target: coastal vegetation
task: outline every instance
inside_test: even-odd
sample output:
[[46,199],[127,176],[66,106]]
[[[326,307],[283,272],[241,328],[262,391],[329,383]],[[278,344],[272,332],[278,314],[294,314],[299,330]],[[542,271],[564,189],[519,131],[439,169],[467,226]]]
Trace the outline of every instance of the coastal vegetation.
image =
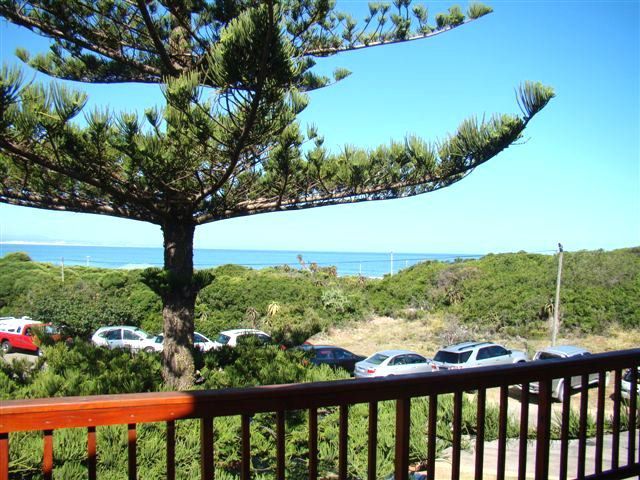
[[[213,337],[221,329],[255,325],[272,333],[279,344],[294,345],[317,333],[326,334],[330,329],[370,325],[371,315],[388,314],[398,322],[432,321],[446,317],[456,330],[466,332],[473,328],[493,329],[496,334],[533,337],[546,335],[545,305],[554,290],[556,259],[552,256],[512,253],[455,262],[426,262],[381,279],[337,276],[334,268],[301,270],[280,267],[257,270],[228,265],[211,270],[212,284],[201,291],[196,304],[196,329]],[[58,266],[31,261],[26,254],[14,253],[0,259],[0,315],[27,315],[61,325],[74,342],[45,345],[36,363],[0,361],[0,399],[8,399],[160,391],[170,388],[163,381],[160,355],[97,348],[88,343],[88,336],[98,326],[121,323],[139,325],[153,333],[162,330],[161,300],[143,281],[144,271],[112,270],[77,266],[66,268],[63,283]],[[610,327],[640,329],[640,248],[605,251],[565,253],[566,276],[562,292],[562,334],[580,335]],[[349,377],[345,372],[309,366],[301,350],[244,345],[195,355],[195,363],[203,380],[193,389],[213,389],[284,383],[335,380]],[[84,431],[72,430],[56,431],[54,478],[86,478]],[[118,478],[126,472],[126,427],[103,427],[98,430],[98,473],[105,478]],[[16,433],[10,442],[11,478],[22,479],[40,478],[42,439],[38,433]],[[216,471],[219,478],[238,478],[239,454],[236,440],[241,427],[239,418],[215,419]],[[149,424],[138,427],[138,466],[141,478],[162,477],[165,431],[163,425]],[[272,478],[275,464],[272,414],[259,414],[251,422],[254,478]],[[305,478],[307,423],[306,412],[292,412],[286,417],[288,478]],[[358,404],[349,411],[349,477],[360,478],[366,467],[367,406]],[[176,437],[177,478],[192,478],[198,471],[199,430],[192,420],[178,422]],[[338,409],[329,407],[319,413],[319,447],[321,472],[335,472],[338,447]],[[382,475],[393,472],[395,408],[391,401],[379,404],[378,472]],[[413,399],[410,456],[412,465],[424,462],[427,398]],[[438,403],[437,455],[451,445],[452,399],[444,395]],[[474,394],[465,392],[462,416],[463,435],[473,435],[477,427]],[[487,405],[485,430],[486,440],[497,439],[499,407],[490,401]],[[509,438],[518,436],[518,419],[510,417],[507,428]],[[559,436],[559,418],[552,418],[552,437]]]
[[[198,294],[195,309],[195,329],[214,338],[220,330],[241,327],[258,327],[270,332],[277,342],[288,346],[298,344],[315,334],[337,326],[362,321],[377,315],[411,319],[446,315],[462,327],[486,327],[505,335],[534,338],[547,335],[549,309],[555,289],[557,262],[555,256],[520,252],[485,256],[479,259],[451,262],[424,262],[381,279],[337,276],[334,268],[295,269],[279,267],[256,270],[230,264],[206,271],[213,281]],[[63,282],[58,267],[31,261],[26,254],[16,253],[0,258],[0,315],[26,315],[63,326],[70,335],[86,338],[98,327],[111,324],[131,324],[156,334],[162,330],[162,300],[144,282],[144,270],[116,270],[77,266],[66,268]],[[610,251],[566,252],[560,305],[561,333],[592,333],[609,327],[640,328],[640,247]]]

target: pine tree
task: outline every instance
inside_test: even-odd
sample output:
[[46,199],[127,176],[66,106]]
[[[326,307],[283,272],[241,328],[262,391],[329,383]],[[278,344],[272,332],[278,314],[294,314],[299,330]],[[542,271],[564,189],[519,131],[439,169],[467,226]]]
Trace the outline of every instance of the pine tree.
[[440,189],[458,181],[517,140],[532,117],[554,96],[552,88],[526,81],[517,91],[523,116],[502,114],[480,121],[471,117],[445,140],[432,144],[413,136],[372,149],[345,148],[337,154],[327,149],[314,126],[303,131],[296,119],[308,102],[305,92],[332,85],[350,74],[346,69],[336,69],[331,79],[313,72],[314,59],[347,51],[427,38],[459,27],[492,12],[489,7],[473,3],[465,14],[455,6],[435,17],[435,25],[429,24],[427,9],[408,0],[370,4],[368,15],[359,22],[335,9],[333,0],[34,0],[0,0],[0,16],[51,40],[50,52],[33,56],[21,48],[16,54],[25,64],[52,77],[91,83],[159,83],[165,98],[163,108],[148,108],[143,115],[98,110],[83,112],[87,96],[56,82],[47,86],[25,81],[21,69],[3,66],[0,77],[0,202],[23,206],[108,215],[158,224],[164,234],[164,268],[146,272],[147,283],[162,296],[165,343],[163,362],[165,381],[174,388],[189,388],[193,372],[192,344],[195,296],[212,278],[193,269],[193,237],[197,225],[252,214],[411,196]]

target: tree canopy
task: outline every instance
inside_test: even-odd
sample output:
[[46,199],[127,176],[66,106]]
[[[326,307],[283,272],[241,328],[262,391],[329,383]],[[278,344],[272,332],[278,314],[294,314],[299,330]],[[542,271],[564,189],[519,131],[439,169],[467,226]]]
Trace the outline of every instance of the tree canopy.
[[[0,76],[0,202],[23,206],[102,214],[156,223],[163,228],[165,251],[165,281],[149,280],[162,295],[165,306],[165,339],[189,349],[193,332],[193,305],[197,291],[206,280],[194,278],[192,256],[194,227],[213,221],[261,213],[411,196],[443,188],[461,179],[517,140],[533,116],[554,96],[552,89],[536,82],[524,82],[517,91],[521,115],[503,114],[465,120],[454,134],[432,143],[414,136],[373,148],[345,147],[336,153],[328,149],[315,126],[302,127],[296,118],[309,102],[305,92],[328,86],[345,78],[350,72],[338,67],[331,78],[314,73],[315,59],[347,51],[424,38],[449,31],[491,12],[489,7],[473,3],[464,15],[457,5],[435,16],[435,24],[430,24],[427,9],[408,0],[395,0],[393,4],[371,3],[366,17],[359,22],[337,10],[330,0],[250,1],[158,0],[30,1],[0,0],[0,16],[52,40],[49,53],[32,55],[21,49],[16,53],[23,62],[51,77],[93,83],[160,83],[165,101],[163,108],[152,106],[141,115],[99,109],[85,111],[86,95],[57,82],[46,86],[25,80],[21,69],[3,66]],[[173,365],[178,377],[193,364],[185,360],[187,367]],[[164,357],[172,356],[173,348],[167,348]]]

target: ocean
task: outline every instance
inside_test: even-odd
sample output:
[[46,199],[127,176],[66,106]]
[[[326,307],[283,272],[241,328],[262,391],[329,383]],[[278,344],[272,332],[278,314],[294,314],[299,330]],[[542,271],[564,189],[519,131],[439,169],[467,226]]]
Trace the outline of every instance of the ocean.
[[[273,266],[287,265],[293,268],[301,268],[299,254],[307,266],[314,262],[321,267],[336,266],[339,276],[360,275],[371,277],[380,277],[427,260],[452,261],[458,258],[479,258],[481,255],[469,255],[426,253],[392,253],[299,251],[256,250],[194,249],[194,265],[197,270],[228,264],[235,264],[257,269]],[[163,266],[163,248],[117,247],[2,243],[0,247],[0,257],[13,252],[25,252],[33,261],[51,263],[57,265],[76,265],[115,269],[134,269]]]

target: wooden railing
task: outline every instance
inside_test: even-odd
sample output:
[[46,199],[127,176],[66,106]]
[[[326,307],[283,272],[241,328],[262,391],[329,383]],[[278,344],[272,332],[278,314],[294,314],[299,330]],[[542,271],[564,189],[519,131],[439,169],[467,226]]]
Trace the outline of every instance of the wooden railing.
[[[227,390],[133,394],[4,401],[0,403],[0,480],[10,479],[9,441],[11,432],[42,431],[44,438],[42,470],[45,479],[51,478],[54,464],[53,436],[56,429],[87,428],[87,463],[89,479],[96,479],[99,447],[96,443],[96,428],[107,425],[128,425],[128,475],[131,480],[138,477],[136,452],[138,424],[149,422],[166,422],[166,476],[170,480],[176,477],[175,450],[175,422],[184,419],[200,419],[200,462],[202,479],[214,479],[214,417],[241,416],[241,456],[240,479],[249,479],[251,474],[251,447],[250,420],[252,415],[264,412],[276,412],[276,479],[285,479],[285,411],[308,410],[308,479],[318,479],[318,408],[331,406],[339,408],[339,435],[338,478],[348,479],[349,406],[360,403],[369,404],[368,463],[367,479],[377,479],[376,460],[378,429],[378,402],[392,400],[396,401],[395,480],[407,479],[409,475],[409,435],[412,397],[428,397],[428,413],[426,467],[429,480],[436,478],[436,430],[438,395],[454,393],[454,406],[452,430],[451,478],[456,479],[461,476],[461,421],[463,392],[477,390],[477,427],[475,439],[474,479],[482,479],[487,472],[484,465],[486,392],[492,388],[499,388],[499,427],[495,476],[504,480],[507,445],[507,407],[509,400],[509,386],[521,385],[520,436],[518,447],[518,478],[526,478],[527,448],[535,449],[535,479],[547,479],[549,475],[552,393],[552,379],[564,378],[565,391],[562,415],[559,479],[573,476],[567,470],[570,377],[581,376],[579,420],[577,478],[624,478],[640,475],[640,429],[636,428],[638,407],[636,395],[631,395],[627,404],[621,398],[621,374],[632,367],[631,392],[636,392],[637,380],[636,368],[640,363],[640,348],[594,355],[584,358],[452,371],[389,378],[271,386]],[[595,465],[584,465],[587,442],[588,374],[598,374],[596,418]],[[613,372],[613,404],[611,426],[612,444],[609,452],[604,450],[605,412],[605,388],[607,372]],[[535,442],[528,444],[530,394],[526,394],[532,382],[538,382],[536,436]],[[627,454],[621,459],[620,438],[627,442]],[[628,408],[628,420],[621,429],[621,411]]]

